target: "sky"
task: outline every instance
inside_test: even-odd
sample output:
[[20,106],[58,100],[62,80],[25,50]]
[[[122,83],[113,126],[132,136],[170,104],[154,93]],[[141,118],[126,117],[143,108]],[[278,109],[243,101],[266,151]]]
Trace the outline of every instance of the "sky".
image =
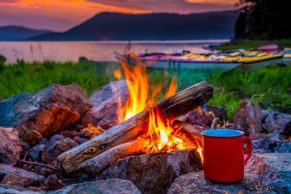
[[65,31],[74,26],[81,23],[98,13],[103,12],[117,12],[138,14],[142,13],[165,12],[185,14],[190,13],[197,13],[215,11],[231,10],[235,9],[235,4],[238,0],[0,0],[0,26],[11,25],[15,25],[38,29],[47,29],[55,31]]

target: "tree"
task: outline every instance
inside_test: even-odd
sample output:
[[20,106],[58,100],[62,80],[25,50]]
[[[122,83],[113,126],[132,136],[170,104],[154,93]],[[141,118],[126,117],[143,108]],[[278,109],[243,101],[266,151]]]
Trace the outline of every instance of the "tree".
[[240,0],[239,5],[240,16],[238,18],[236,25],[236,38],[262,39],[274,39],[291,38],[291,28],[289,24],[291,19],[290,0]]
[[247,18],[247,14],[243,13],[240,13],[237,19],[235,27],[235,38],[237,39],[241,39],[245,38],[246,32]]

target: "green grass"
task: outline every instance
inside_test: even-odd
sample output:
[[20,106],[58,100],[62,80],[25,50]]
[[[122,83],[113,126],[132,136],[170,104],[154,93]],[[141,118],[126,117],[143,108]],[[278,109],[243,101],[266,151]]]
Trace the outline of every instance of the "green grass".
[[111,64],[101,63],[89,63],[85,64],[77,63],[65,63],[61,64],[53,62],[49,62],[28,64],[22,61],[21,61],[16,64],[6,66],[0,65],[0,99],[7,98],[25,91],[28,92],[35,92],[50,85],[54,83],[64,84],[69,84],[73,83],[78,84],[84,88],[88,92],[89,96],[91,92],[97,88],[109,82],[113,77],[111,70],[110,71]]
[[[155,84],[160,83],[164,86],[162,93],[165,93],[172,77],[176,75],[179,91],[191,85],[200,81],[206,80],[215,86],[215,92],[214,97],[210,100],[209,104],[226,108],[230,119],[238,108],[243,99],[248,98],[254,103],[265,109],[270,108],[282,111],[290,111],[291,107],[291,67],[267,67],[255,71],[242,73],[238,71],[233,71],[225,73],[204,71],[183,70],[179,71],[169,71],[166,73],[162,70],[148,70],[151,88],[153,88]],[[69,84],[73,83],[78,84],[90,95],[94,91],[110,81],[115,80],[113,76],[113,69],[120,67],[116,64],[108,63],[91,63],[87,62],[77,63],[61,63],[49,62],[28,64],[21,61],[13,65],[0,65],[0,99],[4,99],[24,92],[35,92],[48,86],[54,83],[64,84]]]
[[219,46],[218,47],[219,50],[233,50],[242,48],[245,49],[250,49],[257,48],[263,45],[270,44],[277,44],[283,47],[291,47],[291,39],[282,39],[278,40],[235,40],[228,43],[223,44]]
[[216,105],[221,105],[226,107],[230,113],[229,115],[233,115],[233,112],[237,110],[241,101],[244,99],[250,99],[252,103],[257,105],[264,109],[272,108],[273,109],[285,112],[290,111],[291,107],[291,67],[266,67],[255,71],[242,73],[237,71],[235,72],[230,72],[210,77],[209,80],[215,87],[215,94],[214,98],[210,102],[211,104]]

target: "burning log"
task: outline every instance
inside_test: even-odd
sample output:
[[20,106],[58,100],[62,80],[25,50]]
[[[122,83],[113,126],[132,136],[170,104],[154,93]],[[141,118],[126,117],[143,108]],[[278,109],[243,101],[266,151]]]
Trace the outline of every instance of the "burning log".
[[83,169],[88,172],[93,172],[98,173],[102,171],[102,170],[118,160],[127,156],[139,153],[148,146],[149,142],[143,139],[138,139],[127,143],[121,144],[110,149],[88,160],[87,160],[80,165],[80,169]]
[[164,100],[157,104],[153,107],[149,108],[127,120],[123,122],[118,125],[111,128],[105,132],[80,145],[73,148],[65,152],[58,157],[58,160],[66,173],[70,173],[74,172],[78,169],[80,169],[80,165],[85,161],[109,149],[121,144],[131,141],[135,140],[141,135],[145,132],[141,126],[148,121],[149,115],[150,110],[157,108],[167,119],[173,119],[185,114],[191,110],[204,104],[212,97],[213,93],[213,87],[205,82],[200,82]]
[[197,125],[193,125],[183,122],[177,120],[173,123],[173,127],[176,128],[176,126],[181,127],[181,129],[188,133],[190,133],[190,134],[198,137],[202,137],[201,132],[206,129],[205,128]]

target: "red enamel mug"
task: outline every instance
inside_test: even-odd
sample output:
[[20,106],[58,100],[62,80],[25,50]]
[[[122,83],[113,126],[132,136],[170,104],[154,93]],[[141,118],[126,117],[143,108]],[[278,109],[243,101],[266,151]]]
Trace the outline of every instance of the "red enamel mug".
[[[246,163],[250,158],[252,153],[252,144],[250,139],[244,135],[242,131],[226,129],[215,129],[213,130],[207,130],[202,133],[203,139],[203,145],[204,167],[204,174],[207,179],[211,180],[216,182],[227,183],[237,182],[243,180],[244,176],[244,167]],[[246,150],[245,152],[244,145],[246,142]]]

